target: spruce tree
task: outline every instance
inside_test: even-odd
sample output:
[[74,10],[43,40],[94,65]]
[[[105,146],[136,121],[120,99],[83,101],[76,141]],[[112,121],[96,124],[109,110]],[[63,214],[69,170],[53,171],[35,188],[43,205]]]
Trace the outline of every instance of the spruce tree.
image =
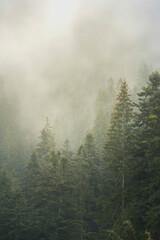
[[104,152],[104,141],[106,141],[107,135],[107,128],[108,128],[111,116],[111,112],[114,105],[115,93],[114,84],[112,78],[111,78],[107,81],[107,84],[106,88],[103,88],[98,92],[97,97],[95,103],[95,119],[93,129],[93,136],[95,140],[97,146],[97,150],[100,156],[102,157]]
[[67,138],[64,142],[62,150],[62,153],[66,158],[71,159],[73,155],[73,152],[71,150],[70,142]]
[[76,157],[77,178],[76,185],[76,189],[78,192],[77,201],[78,199],[78,207],[80,226],[81,226],[80,233],[80,239],[93,239],[97,235],[98,229],[96,221],[97,217],[96,206],[96,201],[98,197],[99,193],[99,191],[98,186],[101,180],[100,173],[99,159],[98,158],[95,142],[93,137],[91,133],[88,133],[85,138],[84,141],[83,145],[81,145],[78,151],[78,155]]
[[153,72],[149,77],[148,86],[143,88],[143,90],[138,94],[139,98],[139,105],[138,103],[139,112],[137,113],[136,120],[135,128],[136,132],[135,139],[136,146],[134,156],[135,160],[135,169],[133,173],[132,186],[133,184],[132,199],[132,215],[134,220],[137,224],[138,231],[141,232],[147,229],[152,233],[153,239],[158,239],[160,236],[159,226],[160,210],[159,205],[160,197],[160,154],[159,150],[160,138],[160,74],[157,72]]
[[108,179],[106,179],[106,187],[108,188],[107,199],[105,210],[108,211],[110,221],[109,223],[110,227],[116,223],[118,219],[123,218],[121,219],[125,220],[123,216],[124,212],[127,202],[127,198],[126,194],[128,185],[128,180],[130,161],[130,151],[129,151],[132,139],[132,135],[133,129],[132,130],[133,112],[133,107],[134,105],[130,99],[130,96],[128,92],[128,87],[126,81],[123,81],[121,85],[120,92],[117,98],[117,103],[115,106],[114,111],[112,115],[111,121],[110,128],[108,132],[108,139],[105,145],[106,154],[105,159],[107,164],[107,168],[109,173]]
[[27,204],[29,212],[28,216],[30,224],[29,225],[31,234],[33,240],[40,239],[44,239],[49,240],[53,239],[58,240],[65,239],[74,239],[74,236],[77,236],[77,220],[76,205],[74,189],[74,184],[73,169],[71,161],[67,157],[63,155],[58,151],[54,151],[54,139],[52,133],[50,129],[47,121],[45,128],[41,132],[40,138],[41,140],[37,147],[34,151],[29,162],[28,162],[26,171],[25,176],[25,189]]
[[45,157],[46,154],[51,151],[55,151],[55,141],[53,129],[50,124],[48,118],[46,118],[46,122],[45,127],[41,130],[40,135],[40,141],[37,146],[37,151],[36,149],[39,158],[41,158]]
[[0,174],[0,227],[0,239],[9,240],[15,240],[28,239],[28,237],[27,232],[28,234],[27,224],[26,209],[25,202],[23,197],[22,192],[16,179],[13,175],[9,174],[9,172],[5,169],[1,169]]

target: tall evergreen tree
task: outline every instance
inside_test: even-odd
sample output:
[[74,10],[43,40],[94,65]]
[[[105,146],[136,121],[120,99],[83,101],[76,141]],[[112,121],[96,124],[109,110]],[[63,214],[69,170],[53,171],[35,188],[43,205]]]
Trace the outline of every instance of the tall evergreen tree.
[[148,86],[143,88],[143,91],[138,94],[139,98],[139,105],[138,103],[139,112],[137,113],[136,124],[136,138],[135,136],[136,147],[134,157],[136,159],[132,182],[133,187],[132,196],[133,201],[131,202],[132,206],[132,211],[131,213],[135,222],[138,224],[137,228],[140,233],[146,229],[148,229],[152,233],[154,239],[158,239],[160,236],[159,226],[160,210],[158,202],[160,201],[160,180],[160,155],[159,151],[160,137],[160,74],[157,72],[153,72],[149,77],[149,81]]
[[108,203],[106,203],[108,206],[108,214],[112,208],[111,216],[108,216],[113,226],[119,218],[123,217],[124,211],[126,204],[127,198],[126,194],[127,188],[127,184],[129,172],[130,160],[130,155],[129,151],[132,139],[132,135],[133,129],[132,131],[133,111],[133,104],[130,98],[128,91],[128,87],[126,81],[123,81],[120,90],[120,92],[117,98],[117,103],[114,109],[111,120],[110,128],[108,134],[108,140],[105,145],[106,154],[105,158],[107,163],[107,167],[110,174],[110,176],[107,181],[109,181],[108,188],[109,186],[108,193]]
[[73,155],[73,151],[72,153],[70,143],[68,139],[67,138],[64,142],[62,150],[62,153],[66,158],[71,159]]
[[45,127],[41,130],[40,135],[40,141],[37,146],[37,151],[36,149],[39,158],[41,158],[45,157],[46,154],[51,151],[55,151],[55,140],[53,130],[51,126],[50,125],[48,118],[46,118],[46,122]]
[[18,183],[15,179],[15,177],[11,176],[6,169],[2,169],[0,172],[0,193],[1,191],[0,198],[0,239],[9,240],[13,240],[28,239],[27,231],[27,226],[26,209],[25,204],[20,187],[19,188]]
[[94,239],[97,235],[98,229],[96,221],[97,216],[96,213],[96,200],[98,196],[99,192],[98,186],[101,181],[100,170],[99,159],[98,159],[96,147],[94,139],[91,133],[88,133],[84,141],[83,145],[81,145],[79,149],[78,154],[76,157],[76,161],[78,177],[76,184],[76,188],[78,192],[78,193],[79,217],[81,225],[81,232],[80,230],[81,238],[79,239]]
[[73,190],[74,188],[74,181],[71,162],[69,162],[70,160],[60,154],[60,153],[53,150],[55,145],[53,136],[47,121],[45,128],[41,132],[40,138],[41,140],[38,146],[33,153],[29,162],[28,163],[26,172],[25,177],[25,189],[27,204],[29,212],[28,218],[29,216],[30,225],[29,225],[31,234],[33,240],[42,239],[50,240],[53,239],[58,240],[65,239],[67,240],[68,238],[73,239],[77,234],[77,219],[75,195]]
[[107,137],[107,129],[108,129],[111,116],[111,112],[114,105],[115,99],[114,101],[115,97],[116,93],[115,94],[114,84],[112,78],[110,78],[107,83],[107,84],[106,88],[102,88],[98,93],[95,103],[95,118],[92,133],[93,131],[93,137],[94,137],[97,149],[97,153],[98,153],[101,160],[103,162],[102,158],[104,157],[104,142],[106,141]]

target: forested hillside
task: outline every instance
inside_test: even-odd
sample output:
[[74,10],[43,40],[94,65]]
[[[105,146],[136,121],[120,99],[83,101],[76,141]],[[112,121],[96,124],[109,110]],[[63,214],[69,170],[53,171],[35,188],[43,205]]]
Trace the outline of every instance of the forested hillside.
[[[63,139],[64,144],[60,145],[56,143],[57,134],[47,116],[43,130],[40,130],[39,138],[35,144],[31,136],[28,136],[18,121],[19,114],[16,102],[16,97],[7,96],[4,92],[3,84],[1,84],[0,105],[0,230],[0,239],[5,240],[108,240],[115,239],[138,240],[149,239],[149,232],[154,240],[160,239],[160,141],[160,76],[159,72],[153,72],[142,89],[136,89],[137,93],[128,89],[127,80],[120,80],[115,86],[111,78],[108,82],[108,86],[98,91],[95,106],[95,116],[92,128],[88,132],[76,151],[74,149],[68,139]],[[74,128],[75,134],[80,131]]]

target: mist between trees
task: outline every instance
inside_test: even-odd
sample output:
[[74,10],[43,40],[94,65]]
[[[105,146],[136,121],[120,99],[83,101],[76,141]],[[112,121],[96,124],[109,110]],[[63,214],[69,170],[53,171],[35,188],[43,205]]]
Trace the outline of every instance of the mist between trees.
[[[61,135],[58,124],[53,128],[48,117],[47,118],[37,140],[31,130],[26,132],[26,125],[20,124],[19,105],[18,100],[14,94],[8,95],[5,84],[1,80],[0,109],[0,164],[1,168],[0,173],[0,239],[7,240],[23,239],[40,240],[57,240],[114,239],[118,238],[125,239],[146,239],[146,233],[154,239],[159,239],[160,235],[159,224],[160,211],[159,207],[160,177],[160,155],[159,151],[160,137],[160,76],[159,72],[154,72],[148,77],[141,78],[143,88],[128,89],[127,80],[121,79],[115,84],[113,80],[109,79],[106,86],[99,89],[94,105],[94,121],[86,131],[87,123],[80,124],[81,128],[74,129],[75,138],[79,147],[74,148],[68,139]],[[83,105],[75,111],[81,111],[85,106]]]
[[66,0],[26,0],[0,0],[0,7],[0,168],[0,240],[107,240],[116,239],[131,240],[160,239],[160,150],[160,95],[159,40],[160,4],[158,0]]

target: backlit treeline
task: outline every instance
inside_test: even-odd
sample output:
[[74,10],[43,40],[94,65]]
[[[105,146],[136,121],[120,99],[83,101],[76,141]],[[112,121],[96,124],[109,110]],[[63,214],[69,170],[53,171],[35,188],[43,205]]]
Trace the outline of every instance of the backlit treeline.
[[[115,239],[113,235],[106,230],[111,229],[125,239],[131,239],[132,233],[128,226],[122,224],[127,220],[132,223],[138,239],[146,239],[145,230],[149,231],[155,240],[160,238],[160,166],[160,75],[157,71],[150,75],[145,87],[138,91],[138,96],[130,96],[126,80],[120,80],[115,88],[111,78],[107,88],[100,89],[95,104],[95,119],[93,128],[88,133],[76,153],[72,152],[69,140],[64,139],[64,144],[61,148],[56,146],[56,137],[47,117],[44,128],[40,132],[39,140],[34,148],[31,140],[25,137],[22,129],[18,126],[16,116],[16,104],[13,105],[1,94],[0,113],[0,164],[1,168],[0,173],[0,239],[8,240],[98,240]],[[32,153],[29,160],[27,157],[32,148]]]

